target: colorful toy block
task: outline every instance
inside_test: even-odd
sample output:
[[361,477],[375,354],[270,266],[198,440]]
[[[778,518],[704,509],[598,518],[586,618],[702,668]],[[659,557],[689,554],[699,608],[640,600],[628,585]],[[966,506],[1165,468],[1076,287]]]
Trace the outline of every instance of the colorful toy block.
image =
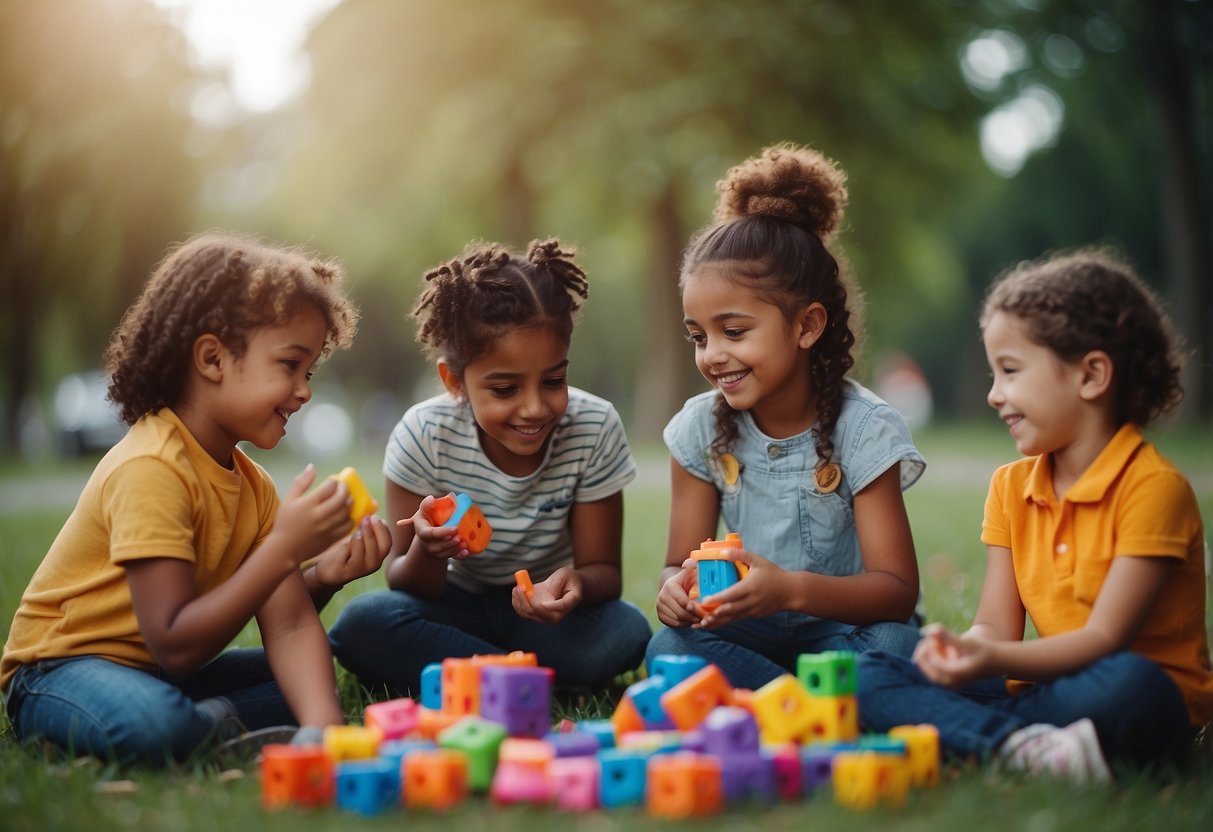
[[381,740],[396,740],[404,737],[416,729],[418,722],[418,706],[415,700],[406,697],[371,704],[365,708],[363,720],[366,727],[375,729],[381,734]]
[[721,706],[712,710],[701,726],[707,753],[723,758],[728,756],[746,754],[756,754],[759,750],[759,729],[753,715],[743,709],[729,706]]
[[456,528],[461,540],[471,554],[475,555],[484,551],[491,539],[492,529],[482,512],[466,494],[461,493],[454,496],[443,496],[435,498],[426,515],[431,524]]
[[521,569],[514,572],[515,581],[517,586],[522,589],[526,596],[530,599],[533,595],[534,589],[532,580],[527,569]]
[[418,721],[415,733],[417,737],[434,741],[441,732],[463,719],[470,714],[451,713],[441,710],[434,710],[424,707],[419,707],[417,712],[418,716]]
[[378,751],[379,758],[390,761],[398,773],[402,772],[403,761],[410,754],[423,750],[430,750],[437,747],[433,740],[415,738],[383,741],[380,745]]
[[595,756],[602,746],[598,737],[593,734],[581,731],[575,731],[566,733],[549,733],[544,739],[553,747],[556,758]]
[[558,809],[576,811],[588,811],[597,807],[600,776],[598,760],[593,756],[569,756],[555,758],[548,765],[548,785],[555,805]]
[[647,678],[629,685],[624,693],[632,700],[644,723],[646,730],[665,730],[675,727],[661,704],[661,697],[669,687],[664,675],[652,675]]
[[509,736],[541,738],[549,732],[551,724],[551,678],[545,668],[490,664],[480,668],[480,713],[483,718],[505,725]]
[[480,713],[481,667],[470,658],[448,657],[442,661],[442,710],[449,714],[466,715]]
[[355,531],[362,519],[376,512],[378,508],[377,502],[372,498],[368,489],[355,469],[350,466],[329,477],[345,484],[350,495],[351,500],[350,513],[351,525],[350,532]]
[[808,691],[815,696],[833,696],[854,695],[856,691],[856,660],[855,653],[848,651],[828,651],[820,653],[799,655],[797,661],[797,676]]
[[497,769],[490,790],[493,800],[501,804],[523,803],[540,804],[548,802],[551,797],[550,785],[548,781],[548,769],[555,756],[553,747],[543,740],[522,738],[507,738],[501,745]]
[[809,736],[813,726],[814,714],[812,698],[807,689],[792,674],[785,674],[770,681],[751,694],[750,699],[752,708],[761,730],[762,741],[774,744],[800,740]]
[[334,764],[351,760],[373,758],[377,756],[382,736],[376,729],[363,726],[347,725],[333,725],[325,728],[323,738],[323,750]]
[[721,757],[721,776],[726,803],[742,800],[758,800],[764,802],[774,802],[777,796],[776,784],[772,760],[755,750],[748,752],[740,752]]
[[420,706],[433,710],[440,710],[442,706],[442,663],[429,663],[423,669],[420,676]]
[[632,698],[625,693],[620,699],[610,719],[615,735],[615,745],[618,745],[622,737],[629,732],[642,731],[646,728],[644,720]]
[[466,716],[440,733],[437,738],[438,745],[443,748],[458,750],[467,758],[469,788],[473,791],[487,791],[491,785],[497,765],[500,746],[507,737],[506,727],[498,723],[474,716]]
[[[521,651],[513,651],[503,654],[477,654],[472,656],[471,660],[474,665],[481,667],[492,665],[499,666],[538,667],[537,655],[533,652]],[[551,668],[540,668],[550,672]]]
[[593,736],[598,742],[600,750],[615,747],[616,741],[615,725],[608,719],[595,719],[593,720],[581,720],[576,723],[576,731]]
[[623,749],[642,749],[652,752],[665,752],[681,750],[683,734],[675,730],[640,731],[628,732],[621,737],[617,747]]
[[333,765],[321,746],[294,746],[283,744],[270,744],[262,749],[260,767],[263,806],[271,809],[291,805],[307,807],[316,807],[330,804],[333,799]]
[[446,809],[464,800],[468,792],[468,769],[466,757],[458,750],[440,749],[417,751],[404,758],[402,777],[404,801],[408,808]]
[[818,696],[810,698],[810,708],[811,714],[810,729],[801,742],[851,742],[857,740],[859,733],[858,706],[856,696]]
[[646,806],[650,816],[673,819],[709,816],[720,811],[725,805],[720,761],[712,756],[687,752],[653,756],[647,764],[647,786]]
[[722,671],[715,664],[709,664],[662,694],[660,701],[667,714],[680,730],[690,730],[698,727],[715,707],[732,704],[732,688]]
[[600,769],[599,793],[601,805],[605,808],[615,808],[626,805],[640,805],[644,803],[647,779],[646,774],[648,760],[652,755],[647,751],[639,749],[613,749],[600,752],[598,758]]
[[912,783],[917,787],[937,786],[940,778],[940,745],[938,729],[932,724],[908,725],[896,726],[887,732],[890,737],[904,741],[911,774]]
[[862,810],[870,809],[880,803],[895,806],[903,804],[910,786],[910,768],[908,762],[900,755],[866,751],[845,751],[837,754],[834,760],[832,781],[836,800],[839,804]]
[[336,766],[335,783],[336,805],[340,808],[354,811],[365,816],[378,815],[388,808],[399,803],[401,796],[401,769],[389,760],[380,758],[347,761]]
[[707,665],[707,660],[701,656],[691,655],[659,654],[649,662],[648,673],[650,677],[659,675],[665,677],[667,688],[672,687],[686,679]]
[[804,781],[799,747],[791,742],[775,746],[766,746],[761,749],[761,754],[771,762],[776,792],[781,800],[795,801],[800,799],[804,793]]
[[836,756],[844,751],[854,750],[852,746],[846,745],[835,746],[831,744],[823,743],[802,747],[800,753],[803,788],[804,794],[808,796],[821,787],[832,782],[833,763]]

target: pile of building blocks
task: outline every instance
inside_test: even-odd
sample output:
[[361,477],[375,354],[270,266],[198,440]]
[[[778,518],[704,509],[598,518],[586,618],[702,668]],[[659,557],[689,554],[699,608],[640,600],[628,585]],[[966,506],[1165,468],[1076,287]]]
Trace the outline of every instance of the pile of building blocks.
[[523,804],[576,812],[634,806],[662,818],[704,817],[745,802],[799,801],[829,789],[838,803],[857,809],[901,805],[911,788],[937,785],[940,769],[938,732],[932,725],[903,725],[881,735],[860,734],[856,698],[854,653],[834,652],[800,655],[796,675],[786,674],[753,691],[734,689],[716,666],[694,656],[657,656],[648,677],[627,687],[611,718],[550,724],[552,670],[538,666],[534,653],[449,658],[427,674],[421,702],[406,697],[367,706],[363,725],[329,727],[320,746],[269,745],[260,760],[264,806],[336,807],[370,816],[396,808],[440,810],[482,794],[497,804]]

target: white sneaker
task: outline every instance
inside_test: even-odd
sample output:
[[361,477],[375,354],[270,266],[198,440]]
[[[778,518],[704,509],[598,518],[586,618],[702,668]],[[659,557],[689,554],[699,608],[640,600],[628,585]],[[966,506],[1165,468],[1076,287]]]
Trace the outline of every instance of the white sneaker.
[[1093,723],[1085,717],[1063,728],[1042,724],[1030,725],[1011,734],[1000,748],[998,754],[1009,768],[1036,774],[1047,774],[1065,778],[1076,783],[1110,783],[1112,778],[1110,770],[1103,756]]

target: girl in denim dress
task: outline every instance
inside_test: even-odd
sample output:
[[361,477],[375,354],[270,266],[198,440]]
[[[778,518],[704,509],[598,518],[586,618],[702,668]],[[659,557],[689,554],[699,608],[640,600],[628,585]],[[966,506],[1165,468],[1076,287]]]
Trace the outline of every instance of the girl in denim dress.
[[[794,668],[800,653],[876,649],[910,656],[919,635],[913,621],[920,588],[917,563],[902,494],[926,468],[896,410],[846,376],[853,364],[858,293],[827,246],[840,223],[847,196],[844,173],[830,160],[808,148],[780,145],[733,168],[717,187],[721,194],[712,223],[693,237],[684,255],[680,279],[685,324],[698,368],[714,389],[690,399],[663,433],[671,454],[672,500],[667,560],[655,609],[665,627],[651,639],[646,655],[698,655],[719,666],[735,687],[754,689]],[[727,559],[748,566],[747,577],[710,597],[693,599],[698,569],[688,554],[718,534],[721,521],[728,531],[739,533],[744,549],[727,550]]]

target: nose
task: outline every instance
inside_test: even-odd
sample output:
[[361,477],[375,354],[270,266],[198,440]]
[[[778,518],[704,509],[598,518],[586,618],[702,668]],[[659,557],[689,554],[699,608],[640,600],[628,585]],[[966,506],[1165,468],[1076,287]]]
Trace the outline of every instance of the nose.
[[991,384],[990,388],[987,393],[987,402],[992,408],[997,409],[1003,401],[1003,397],[998,380],[994,379]]
[[303,379],[298,383],[294,392],[297,399],[301,404],[307,403],[312,396],[312,391],[310,383],[307,379]]
[[537,419],[543,417],[546,411],[546,405],[539,389],[528,389],[524,395],[520,410],[520,414],[523,418],[532,419]]
[[708,365],[715,366],[724,364],[728,358],[727,352],[724,346],[724,340],[717,338],[709,338],[705,346],[704,353],[704,362]]

